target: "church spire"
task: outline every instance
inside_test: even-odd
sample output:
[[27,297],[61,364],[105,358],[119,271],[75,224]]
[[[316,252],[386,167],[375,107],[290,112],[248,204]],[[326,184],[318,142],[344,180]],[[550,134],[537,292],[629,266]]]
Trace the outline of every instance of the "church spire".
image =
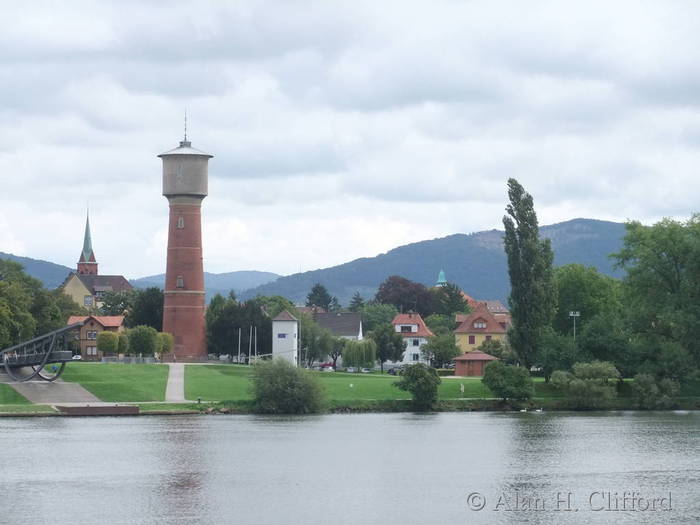
[[98,272],[98,268],[92,245],[89,218],[89,210],[88,210],[85,229],[83,248],[78,263],[77,268],[78,274],[92,274],[96,275]]

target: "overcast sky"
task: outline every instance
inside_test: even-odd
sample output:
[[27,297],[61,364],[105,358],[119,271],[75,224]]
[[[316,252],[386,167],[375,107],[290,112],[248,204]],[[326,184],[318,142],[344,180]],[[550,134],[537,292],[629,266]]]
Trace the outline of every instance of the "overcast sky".
[[0,250],[74,266],[82,245],[86,203],[90,202],[93,243],[102,272],[136,277],[164,272],[168,207],[161,193],[161,161],[155,156],[176,146],[182,135],[184,110],[189,114],[188,135],[194,146],[211,154],[209,194],[203,206],[205,269],[214,272],[254,269],[286,274],[329,266],[419,240],[502,227],[507,177],[516,177],[534,197],[541,225],[579,217],[624,221],[631,218],[650,223],[664,216],[687,218],[700,207],[700,165],[700,5],[696,2],[502,2],[432,1],[122,2],[10,2],[3,4],[0,33]]

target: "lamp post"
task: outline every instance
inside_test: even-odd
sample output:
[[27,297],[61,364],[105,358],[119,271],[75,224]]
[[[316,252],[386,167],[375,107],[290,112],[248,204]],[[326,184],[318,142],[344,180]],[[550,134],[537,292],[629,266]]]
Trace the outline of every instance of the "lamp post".
[[580,311],[570,311],[569,313],[569,317],[573,318],[573,339],[575,343],[576,333],[576,319],[581,316],[580,315]]

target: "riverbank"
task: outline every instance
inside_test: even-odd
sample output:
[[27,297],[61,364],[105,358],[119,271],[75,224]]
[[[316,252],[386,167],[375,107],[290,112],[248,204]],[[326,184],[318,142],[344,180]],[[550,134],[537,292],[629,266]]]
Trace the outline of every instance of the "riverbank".
[[[608,412],[627,411],[650,412],[638,408],[632,399],[620,398],[604,409],[588,410],[570,408],[563,400],[533,399],[526,402],[512,402],[495,399],[458,399],[438,401],[431,412],[437,413],[448,412],[499,412],[503,413],[526,412]],[[191,403],[124,403],[124,405],[139,406],[139,416],[170,415],[255,415],[252,400],[237,400],[235,401]],[[328,414],[388,413],[415,413],[411,400],[396,399],[398,400],[381,400],[329,401],[323,413]],[[0,418],[7,417],[86,417],[74,416],[60,412],[56,407],[48,405],[0,405]],[[679,398],[675,404],[665,411],[683,410],[700,411],[700,398]]]
[[[140,415],[217,414],[253,414],[253,407],[250,386],[250,368],[246,366],[222,364],[185,365],[179,387],[184,393],[179,398],[166,401],[166,390],[169,380],[168,365],[133,364],[71,363],[65,374],[65,383],[75,383],[94,395],[97,403],[139,406]],[[323,386],[327,399],[325,413],[380,413],[413,412],[410,395],[394,387],[396,377],[386,374],[363,374],[314,372]],[[444,377],[439,388],[435,412],[455,412],[478,411],[509,412],[525,410],[564,411],[573,410],[560,393],[540,378],[534,378],[535,395],[529,402],[505,402],[496,398],[478,377]],[[15,391],[9,384],[0,384],[0,417],[66,416],[55,407],[64,404],[61,399],[43,400],[33,404]],[[700,381],[686,386],[669,409],[700,410]],[[619,396],[605,409],[614,410],[637,410],[629,384],[626,380],[618,391]]]

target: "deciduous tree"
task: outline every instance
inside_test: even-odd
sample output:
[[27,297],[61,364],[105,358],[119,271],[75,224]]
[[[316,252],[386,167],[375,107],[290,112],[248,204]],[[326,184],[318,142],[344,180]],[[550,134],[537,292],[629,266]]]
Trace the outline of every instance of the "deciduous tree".
[[375,298],[376,301],[383,304],[393,304],[399,311],[404,312],[414,311],[426,316],[432,313],[432,298],[430,293],[426,287],[422,284],[411,281],[403,277],[394,275],[389,277],[380,285]]
[[394,330],[393,325],[386,323],[377,327],[367,335],[376,343],[377,351],[377,359],[380,364],[380,369],[383,373],[383,364],[387,361],[398,361],[402,360],[405,349],[405,342],[402,336]]

